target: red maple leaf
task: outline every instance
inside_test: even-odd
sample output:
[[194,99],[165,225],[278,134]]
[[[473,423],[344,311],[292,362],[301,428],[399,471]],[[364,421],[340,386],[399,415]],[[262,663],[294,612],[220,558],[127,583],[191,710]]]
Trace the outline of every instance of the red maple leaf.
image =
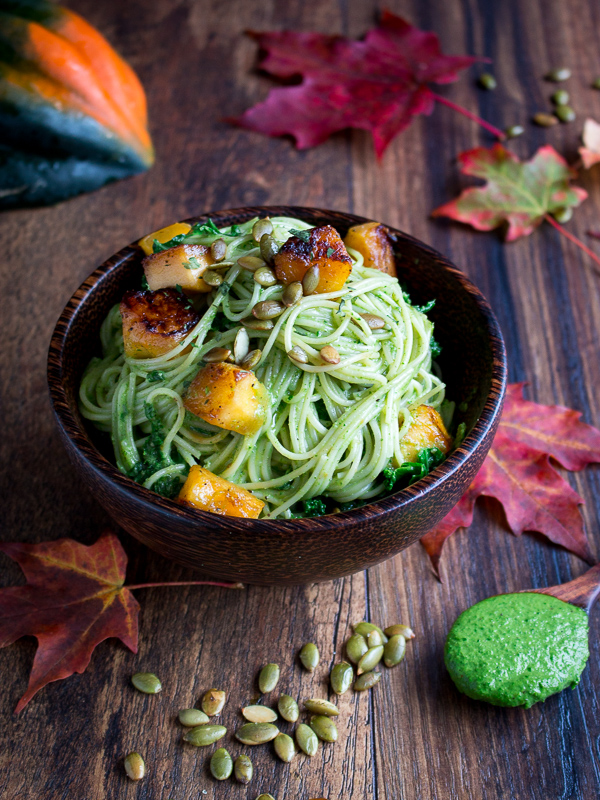
[[19,713],[45,684],[85,671],[96,646],[107,638],[116,637],[132,651],[137,653],[139,605],[131,593],[132,589],[156,586],[208,584],[234,588],[240,585],[197,581],[180,584],[140,584],[128,587],[124,586],[127,557],[117,537],[109,532],[89,547],[67,538],[40,544],[0,543],[0,550],[19,564],[27,579],[27,585],[0,589],[0,647],[4,647],[27,635],[37,637],[38,645],[27,689],[14,711]]
[[504,133],[474,115],[433,92],[427,83],[447,84],[458,79],[459,73],[479,59],[468,56],[447,56],[441,52],[438,37],[432,33],[419,30],[400,17],[384,10],[377,28],[368,31],[363,41],[318,33],[276,32],[249,32],[267,54],[258,66],[271,74],[286,79],[302,75],[302,84],[272,89],[266,100],[249,109],[240,117],[231,121],[244,127],[273,136],[292,134],[300,150],[321,144],[332,134],[347,128],[358,128],[372,132],[377,156],[381,157],[390,141],[410,124],[414,115],[431,113],[436,101],[442,102],[481,124],[501,139]]
[[439,563],[444,543],[457,529],[469,527],[472,521],[475,502],[479,496],[495,497],[503,506],[509,527],[514,535],[519,536],[525,531],[536,531],[589,562],[591,556],[579,508],[583,500],[550,463],[550,457],[568,470],[577,471],[592,463],[600,463],[600,431],[580,421],[581,413],[561,406],[545,406],[523,399],[523,384],[512,384],[508,386],[502,418],[491,449],[481,469],[463,497],[447,516],[421,540],[431,560],[434,571],[439,578]]

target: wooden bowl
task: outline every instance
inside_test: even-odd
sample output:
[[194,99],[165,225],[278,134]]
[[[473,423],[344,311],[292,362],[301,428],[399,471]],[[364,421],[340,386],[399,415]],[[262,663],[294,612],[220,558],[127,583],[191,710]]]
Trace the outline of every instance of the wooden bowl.
[[[353,511],[323,517],[289,520],[250,520],[226,517],[190,509],[152,493],[119,472],[111,460],[110,443],[79,415],[77,394],[82,373],[92,355],[100,353],[99,328],[109,310],[128,288],[140,286],[142,252],[136,244],[126,247],[99,267],[72,296],[59,318],[51,340],[48,363],[48,379],[54,412],[65,445],[75,466],[99,502],[120,526],[158,553],[212,577],[258,584],[297,584],[335,579],[375,565],[415,542],[441,520],[466,490],[488,453],[499,421],[506,384],[506,355],[501,333],[490,307],[475,286],[446,258],[412,237],[391,228],[397,239],[397,261],[399,278],[416,304],[438,299],[429,315],[435,324],[435,334],[443,349],[439,361],[447,387],[447,396],[460,406],[459,419],[467,423],[468,436],[444,463],[414,485]],[[190,223],[211,218],[220,227],[246,221],[256,215],[281,215],[298,217],[313,225],[332,224],[343,236],[351,225],[367,221],[362,217],[344,213],[302,207],[245,207],[192,218]]]

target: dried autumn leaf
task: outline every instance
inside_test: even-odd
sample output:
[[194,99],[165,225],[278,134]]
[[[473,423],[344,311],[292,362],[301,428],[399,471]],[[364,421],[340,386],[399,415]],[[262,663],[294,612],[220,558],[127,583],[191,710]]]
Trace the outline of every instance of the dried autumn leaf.
[[458,80],[458,73],[476,61],[474,57],[444,55],[435,34],[419,30],[400,17],[384,11],[378,26],[368,32],[362,41],[315,33],[299,33],[291,31],[265,33],[249,32],[267,54],[258,66],[275,76],[286,79],[302,75],[302,84],[273,89],[265,100],[246,111],[242,116],[232,121],[244,127],[273,136],[292,134],[299,149],[313,147],[323,142],[333,133],[348,128],[365,129],[373,134],[377,156],[381,157],[390,141],[410,124],[415,115],[432,113],[435,101],[443,102],[480,123],[502,139],[502,132],[431,91],[429,83],[444,84]]
[[438,525],[421,540],[431,560],[435,574],[439,576],[439,563],[444,543],[457,529],[469,527],[472,521],[475,502],[479,496],[494,497],[502,504],[512,533],[517,536],[526,531],[536,531],[589,562],[591,556],[579,508],[583,500],[550,463],[550,457],[570,471],[580,470],[590,463],[600,463],[600,431],[580,421],[581,413],[559,406],[546,406],[523,399],[523,384],[513,384],[508,387],[501,421],[490,452],[477,476],[461,500]]
[[578,148],[585,170],[589,168],[600,161],[600,124],[589,118],[585,120],[582,137],[583,146]]

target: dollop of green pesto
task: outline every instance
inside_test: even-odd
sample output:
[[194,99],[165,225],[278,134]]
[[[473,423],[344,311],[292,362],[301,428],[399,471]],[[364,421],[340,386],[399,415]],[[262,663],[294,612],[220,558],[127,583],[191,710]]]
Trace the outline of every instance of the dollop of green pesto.
[[528,592],[500,595],[486,599],[465,610],[454,623],[447,637],[444,656],[447,669],[458,689],[473,699],[483,700],[495,705],[512,707],[523,706],[527,708],[568,687],[574,688],[578,683],[589,656],[587,613],[581,609],[549,595]]

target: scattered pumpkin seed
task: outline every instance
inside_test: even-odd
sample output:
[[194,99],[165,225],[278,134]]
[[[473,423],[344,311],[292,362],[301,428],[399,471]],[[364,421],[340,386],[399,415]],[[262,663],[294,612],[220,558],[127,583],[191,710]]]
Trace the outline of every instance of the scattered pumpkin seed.
[[566,207],[553,212],[553,216],[557,222],[562,223],[566,223],[572,218],[573,214],[573,209],[569,207]]
[[296,722],[299,716],[299,710],[297,702],[290,696],[285,694],[280,696],[278,703],[278,710],[283,719],[289,722]]
[[215,347],[210,350],[203,355],[203,360],[208,363],[214,363],[223,362],[227,360],[231,357],[232,353],[230,349],[219,347]]
[[320,271],[318,265],[314,265],[308,269],[302,280],[303,293],[308,296],[315,292],[320,280]]
[[383,644],[383,636],[380,631],[374,630],[367,635],[367,642],[369,649]]
[[546,79],[553,82],[561,82],[566,80],[571,77],[571,70],[566,67],[561,67],[553,69],[546,75]]
[[262,668],[259,674],[258,683],[261,693],[267,693],[274,690],[279,680],[280,674],[280,666],[274,663],[269,663]]
[[374,630],[378,631],[382,637],[383,643],[387,642],[387,637],[381,628],[373,623],[363,621],[357,624],[353,625],[354,632],[364,636],[366,638],[369,633]]
[[272,235],[274,230],[270,219],[268,218],[259,219],[254,225],[252,229],[252,234],[253,238],[256,242],[260,242],[264,235]]
[[191,709],[184,709],[179,711],[178,716],[180,723],[186,727],[195,727],[209,723],[209,717],[202,710],[193,708]]
[[341,662],[340,664],[336,664],[331,671],[330,678],[331,687],[336,694],[341,695],[345,693],[351,685],[354,675],[351,665],[346,662]]
[[260,252],[263,259],[268,263],[272,263],[275,255],[279,252],[279,247],[273,236],[269,234],[264,234],[260,240]]
[[266,706],[260,705],[252,705],[242,708],[242,713],[245,719],[254,723],[271,723],[277,720],[277,713]]
[[564,123],[573,122],[576,118],[576,114],[572,107],[565,105],[558,105],[555,109],[555,113],[559,120]]
[[299,653],[299,657],[302,664],[307,671],[312,672],[318,666],[320,658],[319,650],[315,644],[311,643],[306,643],[301,649]]
[[339,363],[341,359],[340,355],[336,348],[330,345],[325,345],[320,351],[320,355],[323,361],[327,363],[335,365]]
[[336,705],[326,700],[317,698],[313,698],[308,700],[304,701],[304,707],[310,712],[314,714],[328,716],[339,716],[339,710]]
[[370,648],[367,652],[359,661],[357,667],[357,675],[359,676],[364,673],[372,671],[377,664],[381,661],[384,651],[384,645],[380,645]]
[[392,636],[399,635],[403,636],[406,639],[410,639],[415,638],[415,634],[413,630],[409,627],[405,625],[401,624],[396,624],[386,628],[384,632],[387,636],[391,638]]
[[372,330],[376,330],[384,328],[386,323],[384,319],[378,316],[373,314],[366,313],[360,315],[362,318]]
[[157,694],[163,689],[160,681],[156,675],[152,673],[139,672],[132,675],[131,680],[132,684],[138,691],[149,694]]
[[258,319],[251,317],[253,318],[246,318],[241,320],[242,325],[247,328],[254,330],[266,331],[270,330],[274,327],[274,323],[269,319]]
[[222,238],[217,239],[211,244],[210,249],[211,255],[215,262],[220,262],[225,258],[227,247],[226,243]]
[[561,89],[554,92],[551,96],[551,100],[554,104],[558,106],[567,105],[570,99],[569,94],[566,90]]
[[210,745],[222,738],[227,732],[227,728],[221,725],[210,724],[206,724],[191,729],[184,734],[183,740],[197,747],[202,747]]
[[381,672],[365,672],[357,678],[353,687],[355,691],[362,691],[370,689],[378,683],[381,678]]
[[220,781],[228,779],[231,775],[233,771],[233,761],[228,751],[224,748],[218,748],[213,754],[210,760],[210,770],[214,778]]
[[261,258],[254,256],[241,256],[237,262],[239,266],[248,271],[253,272],[262,267],[266,265],[265,261]]
[[281,760],[287,763],[291,762],[296,754],[296,748],[293,739],[288,735],[280,732],[273,741],[274,743],[274,748],[277,755]]
[[209,269],[202,274],[202,278],[206,284],[212,287],[216,287],[221,285],[223,281],[223,276],[215,270]]
[[281,315],[285,309],[284,305],[278,301],[272,300],[265,300],[257,303],[252,309],[252,313],[258,320],[269,320],[277,317]]
[[142,779],[145,774],[145,763],[141,755],[134,751],[127,755],[124,760],[124,766],[127,776],[132,780],[137,781]]
[[337,727],[330,717],[322,715],[311,716],[310,722],[310,726],[319,739],[328,742],[333,742],[337,741],[338,735]]
[[304,364],[308,363],[308,354],[302,348],[298,346],[293,346],[287,353],[288,357],[297,363]]
[[492,74],[488,73],[482,73],[479,77],[478,81],[481,87],[487,90],[494,90],[497,86],[497,82],[495,78]]
[[253,766],[250,758],[244,754],[240,754],[234,762],[234,774],[237,781],[245,785],[251,781],[253,773]]
[[213,688],[206,692],[203,697],[201,703],[202,710],[209,716],[214,716],[219,715],[223,708],[226,700],[226,694],[224,691]]
[[271,794],[267,793],[263,793],[257,797],[256,800],[275,800],[275,799]]
[[308,756],[311,757],[315,755],[318,749],[318,739],[312,728],[303,723],[296,728],[295,735],[296,741],[301,750]]
[[256,349],[251,351],[241,360],[240,364],[244,369],[251,370],[257,366],[261,359],[262,355],[262,351],[260,349]]
[[233,352],[235,362],[239,364],[248,354],[250,341],[249,336],[245,328],[241,327],[238,331],[234,339]]
[[362,657],[367,651],[369,649],[366,638],[363,635],[355,633],[350,637],[346,643],[346,652],[349,659],[353,664],[357,664]]
[[600,90],[600,77],[599,77],[595,79],[591,85],[593,89]]
[[269,287],[275,285],[277,282],[277,278],[275,274],[269,267],[265,266],[258,269],[254,272],[254,278],[255,282],[264,287]]
[[259,745],[273,740],[279,733],[278,727],[270,723],[254,723],[250,722],[245,724],[235,733],[235,737],[244,744],[251,745]]
[[505,129],[505,134],[507,138],[515,138],[523,134],[525,130],[522,125],[516,124],[509,127]]
[[556,125],[558,122],[558,118],[552,114],[547,113],[543,112],[538,112],[533,117],[533,121],[536,125],[544,127],[550,127]]
[[393,667],[400,663],[404,658],[406,651],[406,639],[401,635],[393,635],[384,646],[384,662],[387,667]]
[[303,296],[303,289],[301,281],[296,281],[289,284],[282,293],[282,302],[288,307],[293,305],[301,300]]

